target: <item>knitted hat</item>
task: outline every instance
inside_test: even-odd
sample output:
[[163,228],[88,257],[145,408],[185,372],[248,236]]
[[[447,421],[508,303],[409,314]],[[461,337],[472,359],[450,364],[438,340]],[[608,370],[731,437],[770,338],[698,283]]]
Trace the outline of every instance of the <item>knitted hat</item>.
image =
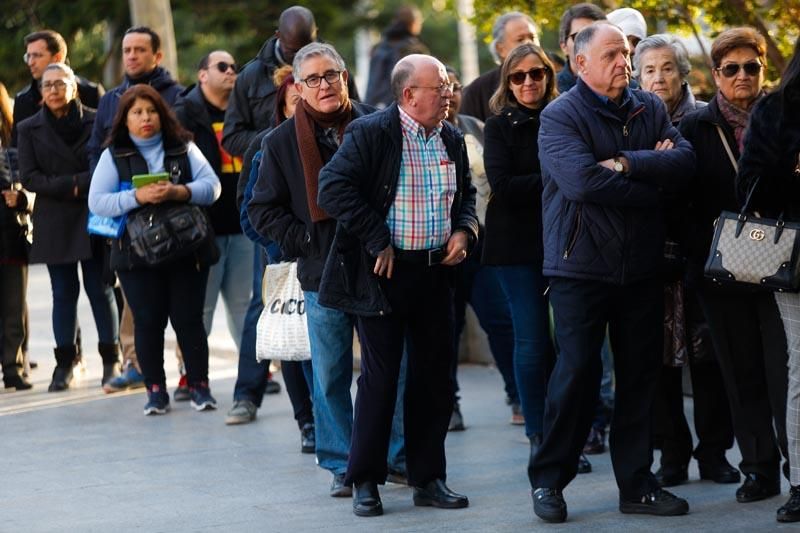
[[643,16],[638,10],[631,8],[621,8],[610,12],[607,16],[607,20],[621,28],[623,32],[626,36],[633,36],[637,37],[641,40],[647,37],[647,27],[646,22]]

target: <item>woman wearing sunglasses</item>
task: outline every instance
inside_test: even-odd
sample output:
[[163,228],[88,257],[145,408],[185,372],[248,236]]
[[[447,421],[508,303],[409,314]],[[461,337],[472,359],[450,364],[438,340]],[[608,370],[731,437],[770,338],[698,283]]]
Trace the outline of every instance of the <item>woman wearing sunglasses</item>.
[[[787,220],[800,221],[800,38],[795,45],[794,55],[783,74],[780,85],[777,90],[765,97],[753,111],[738,174],[737,183],[740,198],[744,198],[753,185],[758,180],[752,201],[753,209],[757,209],[762,215],[777,218],[782,212]],[[774,293],[785,326],[789,348],[787,413],[786,424],[788,443],[791,485],[789,499],[777,512],[776,519],[781,522],[800,522],[800,295],[793,293]]]
[[[785,411],[787,380],[787,346],[783,327],[773,295],[769,293],[723,286],[703,278],[703,268],[710,249],[715,220],[722,210],[739,211],[735,182],[738,160],[744,148],[745,132],[752,109],[762,96],[766,59],[766,45],[764,37],[751,27],[739,27],[722,32],[712,45],[713,76],[719,91],[706,107],[689,114],[680,122],[679,129],[698,154],[696,172],[690,189],[689,234],[686,240],[688,261],[687,284],[696,289],[708,324],[730,405],[735,438],[742,454],[740,469],[745,476],[744,482],[736,492],[736,500],[743,503],[761,500],[780,494],[780,472],[781,450],[786,457]],[[788,474],[788,463],[783,470]]]
[[544,295],[546,282],[542,274],[543,249],[542,234],[541,195],[542,189],[537,140],[540,112],[557,94],[553,65],[543,50],[534,44],[523,44],[514,49],[506,58],[501,68],[500,85],[490,100],[490,110],[496,114],[485,121],[484,164],[491,190],[485,217],[485,237],[481,263],[494,267],[512,315],[514,338],[513,365],[526,431],[531,444],[531,456],[540,443],[543,430],[544,401],[549,362],[553,352],[549,331],[548,305]]

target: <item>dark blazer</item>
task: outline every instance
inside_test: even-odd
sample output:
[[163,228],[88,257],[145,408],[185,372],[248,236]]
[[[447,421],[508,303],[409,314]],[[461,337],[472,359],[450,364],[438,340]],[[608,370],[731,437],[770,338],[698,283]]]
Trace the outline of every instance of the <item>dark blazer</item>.
[[[352,122],[347,128],[343,143],[332,159],[321,171],[319,181],[319,205],[338,221],[335,239],[325,265],[320,290],[319,302],[323,305],[359,315],[381,315],[392,311],[372,270],[375,255],[391,244],[391,235],[385,219],[395,197],[401,163],[403,142],[398,107],[395,103],[385,109]],[[451,230],[465,230],[473,243],[478,237],[478,221],[475,212],[475,189],[471,182],[466,148],[462,133],[448,122],[443,122],[441,135],[449,157],[456,164],[457,188],[451,211]]]
[[484,122],[493,115],[489,107],[489,101],[491,97],[498,88],[500,81],[500,68],[499,66],[479,76],[464,88],[463,93],[460,113],[477,118]]
[[744,203],[747,193],[758,179],[750,207],[765,216],[778,217],[782,211],[787,220],[800,221],[800,171],[796,170],[800,167],[800,98],[788,98],[785,93],[777,92],[767,96],[753,109],[745,139],[745,149],[739,161],[739,172],[737,178],[737,185],[739,202]]
[[[307,191],[302,163],[300,159],[294,118],[290,118],[271,131],[262,141],[262,160],[257,180],[253,188],[253,194],[248,206],[248,217],[253,227],[260,235],[278,243],[284,259],[298,259],[298,278],[304,290],[318,292],[324,264],[334,237],[336,222],[333,218],[317,222],[312,222],[308,206]],[[337,147],[325,145],[318,137],[317,141],[324,164],[331,159]],[[353,119],[361,117],[375,110],[370,106],[353,102]]]
[[505,265],[532,264],[541,269],[543,255],[542,234],[542,214],[541,201],[542,185],[538,151],[539,111],[532,114],[515,107],[506,107],[500,114],[489,118],[484,129],[484,163],[491,190],[491,194],[486,213],[486,230],[483,245],[482,263],[489,265]]
[[[95,111],[81,106],[83,133],[73,146],[67,146],[49,124],[44,114],[49,112],[46,108],[19,124],[19,163],[22,183],[25,189],[36,194],[33,212],[33,241],[30,253],[30,262],[53,264],[71,263],[92,257],[91,241],[86,229],[88,214],[87,198],[90,180],[87,146],[95,118]],[[78,188],[78,197],[72,195],[76,184]]]
[[[663,193],[677,194],[687,186],[695,167],[695,155],[692,148],[671,123],[664,102],[655,94],[630,89],[628,106],[621,110],[604,101],[579,78],[575,87],[552,102],[542,111],[539,133],[539,152],[543,179],[544,275],[583,279],[622,285],[660,276],[662,267],[664,243]],[[616,172],[596,163],[617,156],[624,156],[629,162],[628,173]],[[674,141],[674,149],[662,152],[654,151],[655,143],[668,138]]]
[[723,116],[717,103],[716,98],[712,98],[707,106],[684,116],[678,127],[681,133],[693,146],[697,154],[702,154],[697,159],[696,169],[692,176],[689,192],[689,201],[687,221],[688,233],[684,240],[687,257],[687,280],[691,285],[703,280],[703,268],[709,252],[714,230],[714,222],[722,210],[738,211],[740,206],[736,193],[736,173],[719,136],[717,125],[721,127],[735,158],[738,160],[740,155],[733,129]]

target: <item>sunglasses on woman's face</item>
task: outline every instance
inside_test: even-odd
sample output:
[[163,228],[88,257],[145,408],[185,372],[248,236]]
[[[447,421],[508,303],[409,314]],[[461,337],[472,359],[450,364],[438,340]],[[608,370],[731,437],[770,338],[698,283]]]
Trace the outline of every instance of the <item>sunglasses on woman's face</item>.
[[734,63],[730,63],[716,69],[719,72],[726,78],[734,78],[739,72],[741,67],[744,71],[746,75],[753,76],[757,76],[760,72],[763,66],[759,61],[752,61],[742,64]]
[[514,72],[508,76],[509,81],[515,85],[520,85],[524,84],[527,77],[529,76],[534,81],[542,81],[550,70],[546,67],[537,67],[524,72]]

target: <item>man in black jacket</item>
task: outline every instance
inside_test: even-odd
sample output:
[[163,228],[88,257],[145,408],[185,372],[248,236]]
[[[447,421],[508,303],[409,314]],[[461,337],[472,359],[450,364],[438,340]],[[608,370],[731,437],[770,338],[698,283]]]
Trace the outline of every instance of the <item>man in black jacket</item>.
[[375,516],[383,513],[377,486],[386,479],[386,457],[399,370],[405,340],[408,362],[404,417],[409,485],[414,487],[414,505],[459,508],[468,506],[468,499],[447,489],[444,442],[453,407],[454,387],[450,372],[455,360],[453,336],[453,266],[465,260],[469,243],[477,239],[478,221],[475,212],[475,189],[471,183],[463,135],[445,120],[453,87],[442,63],[429,55],[409,55],[398,62],[391,75],[396,104],[351,124],[341,148],[319,175],[319,202],[322,209],[338,221],[336,237],[323,274],[319,300],[325,305],[356,314],[362,349],[362,373],[359,378],[352,441],[346,480],[354,484],[353,512],[359,516]]
[[[319,305],[319,292],[324,265],[333,241],[337,222],[317,204],[318,177],[321,167],[331,159],[338,148],[345,128],[352,120],[370,113],[373,108],[350,101],[346,83],[349,76],[341,56],[329,44],[311,43],[298,51],[294,61],[294,76],[301,98],[293,117],[285,121],[266,136],[262,143],[263,158],[248,210],[248,215],[254,229],[263,236],[279,244],[283,258],[297,261],[297,273],[304,295],[313,370],[313,405],[316,439],[316,453],[319,466],[330,471],[334,475],[330,493],[333,497],[350,496],[351,489],[345,478],[351,438],[353,413],[350,392],[353,356],[352,351],[354,317],[348,313]],[[385,468],[388,454],[384,451],[382,460]]]
[[253,421],[256,410],[261,404],[267,377],[267,370],[257,363],[254,350],[241,348],[253,348],[256,342],[242,343],[245,319],[251,296],[252,281],[254,273],[254,244],[242,233],[236,201],[236,190],[242,159],[231,155],[220,145],[225,113],[237,75],[234,58],[227,51],[217,50],[205,55],[198,65],[198,84],[191,86],[181,93],[175,105],[175,113],[183,126],[194,134],[194,140],[220,179],[222,190],[221,196],[208,210],[220,255],[219,261],[210,267],[206,291],[203,320],[207,332],[211,331],[218,297],[221,293],[225,302],[229,331],[240,352],[240,369],[244,360],[247,369],[254,368],[252,390],[240,391],[234,402],[234,410],[239,409],[239,423]]
[[503,14],[495,20],[492,30],[492,39],[489,49],[497,66],[474,80],[464,88],[461,113],[484,121],[493,114],[489,108],[489,100],[499,86],[501,66],[507,55],[517,46],[524,43],[531,43],[539,45],[539,41],[535,25],[529,16],[521,12],[512,11]]
[[[51,63],[63,62],[68,64],[66,42],[60,34],[52,30],[41,30],[27,35],[24,39],[26,50],[24,59],[29,68],[32,78],[30,85],[18,93],[15,98],[11,146],[17,147],[17,126],[21,121],[34,115],[41,108],[43,96],[40,89],[41,79],[45,68]],[[96,110],[100,98],[105,92],[103,86],[80,77],[76,77],[78,85],[78,96],[82,104]]]

